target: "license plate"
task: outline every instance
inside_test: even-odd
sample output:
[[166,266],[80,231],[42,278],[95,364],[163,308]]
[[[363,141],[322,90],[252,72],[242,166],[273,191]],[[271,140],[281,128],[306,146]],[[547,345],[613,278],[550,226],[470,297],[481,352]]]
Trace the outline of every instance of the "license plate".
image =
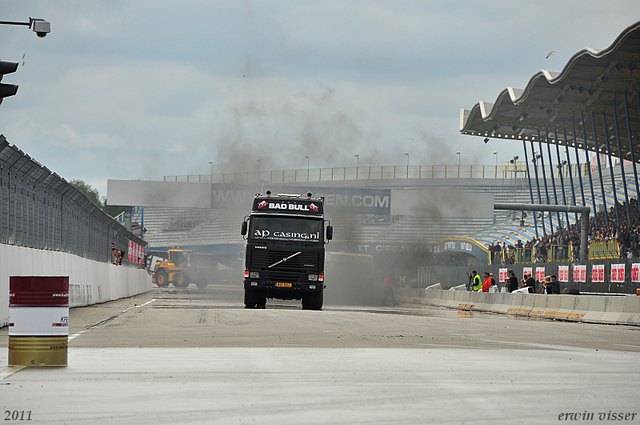
[[292,284],[291,283],[277,282],[276,285],[276,287],[291,288],[292,286]]

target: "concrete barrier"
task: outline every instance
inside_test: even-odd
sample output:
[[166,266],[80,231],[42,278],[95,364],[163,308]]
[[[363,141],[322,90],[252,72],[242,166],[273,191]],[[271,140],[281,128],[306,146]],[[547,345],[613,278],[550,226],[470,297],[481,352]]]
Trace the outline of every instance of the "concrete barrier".
[[589,303],[586,314],[581,318],[583,322],[592,323],[600,323],[600,319],[601,319],[605,310],[605,303],[606,297],[602,296],[600,297],[590,297]]
[[425,305],[436,305],[460,310],[475,311],[484,311],[538,318],[591,323],[597,323],[618,324],[640,326],[640,297],[631,295],[625,296],[567,295],[555,294],[551,295],[520,293],[482,293],[466,291],[422,290],[408,289],[403,298],[410,303]]
[[493,311],[497,313],[506,314],[510,306],[511,298],[511,294],[506,292],[502,292],[496,295],[497,300],[495,305]]
[[529,311],[532,309],[525,310],[522,305],[525,299],[529,294],[525,294],[517,292],[513,294],[512,293],[513,297],[511,301],[511,306],[507,312],[507,313],[521,316],[524,315],[529,315]]
[[463,292],[462,291],[458,292],[454,292],[450,294],[450,298],[447,301],[447,306],[453,308],[457,308],[461,304],[469,305],[470,295],[471,293],[467,291]]
[[561,299],[561,295],[558,294],[546,295],[546,305],[540,317],[548,319],[553,319],[557,313],[560,307]]
[[146,292],[152,289],[152,283],[151,278],[145,270],[132,268],[94,261],[63,252],[41,250],[0,244],[0,327],[8,325],[9,319],[9,276],[69,276],[69,307],[76,307],[105,302]]
[[605,300],[605,311],[599,320],[603,323],[617,324],[623,314],[627,297],[621,296],[608,296]]
[[629,295],[625,297],[625,303],[623,312],[620,316],[618,320],[617,324],[629,325],[633,325],[640,326],[640,296]]
[[534,295],[533,305],[531,310],[529,314],[532,317],[541,317],[545,312],[547,308],[548,299],[548,295],[538,294]]

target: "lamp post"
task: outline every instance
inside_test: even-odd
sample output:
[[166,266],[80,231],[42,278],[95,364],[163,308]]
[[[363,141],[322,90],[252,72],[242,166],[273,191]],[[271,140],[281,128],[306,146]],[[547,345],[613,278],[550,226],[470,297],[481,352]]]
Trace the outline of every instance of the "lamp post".
[[457,151],[456,153],[458,156],[458,179],[460,176],[460,151]]
[[407,158],[407,162],[406,169],[407,167],[406,174],[407,178],[409,178],[409,164],[410,156],[408,152],[406,152],[404,153]]
[[211,167],[210,180],[212,184],[213,181],[213,161],[211,160],[210,159],[209,163]]
[[495,151],[493,153],[495,156],[495,170],[496,178],[497,180],[498,172],[498,153],[499,152]]
[[358,179],[358,175],[359,161],[359,154],[356,153],[355,155],[356,161],[356,180]]
[[310,171],[310,158],[308,155],[304,157],[307,159],[307,181],[309,181]]

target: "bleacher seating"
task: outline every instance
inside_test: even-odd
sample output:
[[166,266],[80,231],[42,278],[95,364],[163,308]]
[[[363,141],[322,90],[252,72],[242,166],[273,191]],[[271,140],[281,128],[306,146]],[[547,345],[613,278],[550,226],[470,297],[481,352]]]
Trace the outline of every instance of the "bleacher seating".
[[[485,246],[496,242],[514,245],[519,239],[524,243],[536,236],[536,224],[538,236],[558,229],[558,216],[563,229],[576,222],[576,214],[553,213],[550,221],[548,212],[541,218],[530,212],[524,220],[521,213],[517,211],[496,210],[492,219],[473,219],[454,217],[433,218],[402,216],[392,216],[385,219],[368,216],[354,215],[333,216],[329,211],[327,217],[334,227],[334,239],[340,241],[377,242],[435,242],[447,237],[468,237]],[[175,208],[153,208],[144,208],[144,227],[148,230],[144,238],[153,246],[190,245],[206,245],[244,242],[239,232],[242,214],[216,210],[190,210]],[[532,178],[533,190],[529,189],[528,180],[520,176],[516,179],[512,178],[494,180],[482,179],[421,179],[377,181],[378,187],[393,188],[405,188],[409,187],[452,190],[471,193],[479,197],[492,195],[496,203],[513,203],[530,204],[533,192],[534,203],[538,203],[538,190]],[[564,182],[564,198],[558,177],[556,176],[556,191],[554,195],[549,175],[547,181],[550,203],[555,204],[556,195],[560,205],[566,197],[568,204],[574,201],[568,178]],[[603,182],[606,188],[605,199],[608,208],[612,207],[614,199],[609,170],[603,173]],[[602,201],[599,176],[597,172],[592,175],[597,207],[601,209]],[[615,176],[616,191],[620,202],[624,201],[624,189],[621,174],[618,167]],[[583,175],[582,182],[587,205],[593,208],[589,179]],[[627,173],[627,188],[630,197],[635,197],[636,189],[631,167]],[[582,194],[578,179],[574,177],[575,193],[578,205],[582,205]],[[547,196],[540,180],[542,203],[547,203]],[[140,215],[133,217],[133,221],[140,221]]]

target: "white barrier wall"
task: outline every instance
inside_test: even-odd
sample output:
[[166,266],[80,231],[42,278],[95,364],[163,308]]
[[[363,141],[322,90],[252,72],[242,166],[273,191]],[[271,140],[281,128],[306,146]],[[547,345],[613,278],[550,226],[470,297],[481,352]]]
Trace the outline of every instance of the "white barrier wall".
[[0,244],[0,327],[7,326],[9,318],[9,288],[10,276],[69,276],[69,307],[76,307],[105,302],[146,292],[152,289],[152,282],[151,277],[145,270],[132,268],[94,261],[63,252],[41,250]]

